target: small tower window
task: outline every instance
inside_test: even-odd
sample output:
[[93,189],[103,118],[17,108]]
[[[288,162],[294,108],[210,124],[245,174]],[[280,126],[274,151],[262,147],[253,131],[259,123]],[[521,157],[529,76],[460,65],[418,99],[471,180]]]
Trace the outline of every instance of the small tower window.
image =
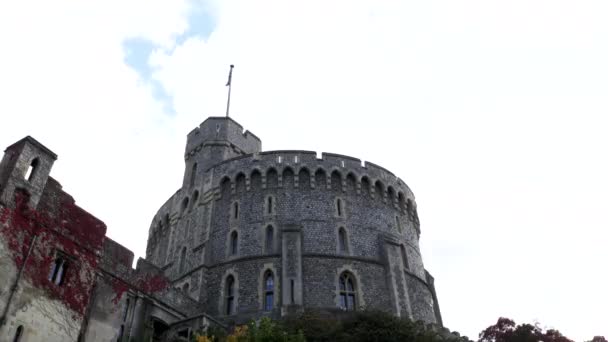
[[66,271],[68,267],[68,263],[65,257],[59,255],[52,264],[51,269],[49,276],[49,281],[57,285],[62,285],[64,280]]
[[266,214],[270,215],[275,214],[275,208],[276,202],[273,196],[268,196],[266,199],[266,204],[265,202],[266,209],[265,207],[266,213]]
[[33,179],[35,175],[38,168],[39,163],[39,159],[38,158],[34,158],[31,163],[25,175],[25,179],[29,182],[31,182]]
[[273,227],[270,225],[266,227],[265,236],[265,249],[266,253],[272,253],[273,249],[274,239],[274,231]]
[[399,232],[401,233],[402,231],[402,229],[400,221],[399,216],[395,216],[395,220],[396,226]]
[[191,188],[194,186],[196,177],[197,169],[197,163],[194,163],[191,170],[190,177],[189,187]]
[[179,265],[179,271],[180,273],[184,271],[185,267],[186,257],[186,251],[187,253],[186,247],[183,247],[181,251]]
[[238,251],[238,233],[235,231],[233,231],[230,236],[230,255],[234,256],[237,255]]
[[185,295],[190,296],[190,287],[188,283],[186,283],[183,287],[183,289],[182,290]]
[[188,197],[187,197],[183,199],[181,207],[181,213],[183,214],[188,207],[189,199]]
[[273,273],[269,270],[265,272],[264,281],[264,310],[266,311],[270,311],[273,309],[274,301],[274,280]]
[[229,275],[226,280],[225,299],[225,311],[226,315],[231,315],[235,312],[234,311],[235,285],[233,284],[235,283],[233,275]]
[[15,334],[13,341],[14,342],[20,342],[23,334],[23,329],[24,331],[23,325],[21,325],[16,329]]
[[356,290],[354,278],[350,273],[344,272],[340,277],[339,281],[340,295],[340,306],[343,310],[352,311],[356,310]]
[[340,253],[348,253],[348,248],[346,231],[344,227],[340,227],[338,233],[338,249]]
[[199,196],[199,194],[198,190],[196,191],[194,191],[190,206],[190,210],[194,209],[196,207]]
[[409,270],[409,264],[405,247],[403,246],[405,245],[401,245],[401,248],[400,246],[402,261],[404,269]]
[[338,218],[343,216],[343,206],[342,201],[339,197],[337,200],[336,198],[336,210]]
[[233,217],[234,219],[238,219],[239,217],[239,204],[238,202],[234,202],[233,205]]

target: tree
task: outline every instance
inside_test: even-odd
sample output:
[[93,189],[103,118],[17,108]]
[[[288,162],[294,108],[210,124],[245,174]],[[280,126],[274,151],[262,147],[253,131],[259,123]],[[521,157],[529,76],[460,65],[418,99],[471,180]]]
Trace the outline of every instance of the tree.
[[537,325],[525,324],[517,325],[513,320],[502,317],[498,319],[497,323],[487,328],[480,333],[480,342],[536,342],[540,341],[547,342],[573,342],[573,341],[562,335],[558,330],[550,329],[545,332]]

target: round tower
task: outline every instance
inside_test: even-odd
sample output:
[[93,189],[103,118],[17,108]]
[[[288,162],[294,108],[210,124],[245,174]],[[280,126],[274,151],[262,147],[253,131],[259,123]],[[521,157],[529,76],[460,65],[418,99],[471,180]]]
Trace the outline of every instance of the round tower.
[[389,171],[377,165],[347,156],[323,153],[321,158],[311,151],[261,151],[261,141],[229,118],[210,118],[188,135],[188,145],[186,149],[186,170],[183,185],[159,210],[151,224],[147,258],[163,268],[175,286],[185,289],[190,296],[206,304],[208,315],[241,322],[262,316],[278,317],[291,312],[309,309],[342,310],[376,309],[390,312],[398,316],[442,324],[432,277],[424,268],[419,246],[420,230],[414,195],[406,184]]

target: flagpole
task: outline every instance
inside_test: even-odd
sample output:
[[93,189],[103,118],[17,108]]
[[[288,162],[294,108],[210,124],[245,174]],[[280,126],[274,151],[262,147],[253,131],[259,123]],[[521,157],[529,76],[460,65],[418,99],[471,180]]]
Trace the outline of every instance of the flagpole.
[[232,71],[234,67],[234,65],[230,65],[230,69],[228,81],[226,85],[227,87],[228,85],[228,95],[227,102],[226,117],[229,117],[230,101],[231,97],[231,93],[232,75]]

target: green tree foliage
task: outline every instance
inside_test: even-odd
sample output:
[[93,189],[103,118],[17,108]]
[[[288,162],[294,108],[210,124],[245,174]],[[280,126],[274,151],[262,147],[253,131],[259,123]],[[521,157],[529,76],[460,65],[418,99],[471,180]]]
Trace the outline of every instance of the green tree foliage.
[[563,335],[557,330],[551,329],[544,332],[541,328],[536,325],[526,324],[517,325],[513,320],[502,317],[498,319],[497,323],[487,328],[480,333],[480,342],[537,342],[541,341],[546,342],[574,342]]

